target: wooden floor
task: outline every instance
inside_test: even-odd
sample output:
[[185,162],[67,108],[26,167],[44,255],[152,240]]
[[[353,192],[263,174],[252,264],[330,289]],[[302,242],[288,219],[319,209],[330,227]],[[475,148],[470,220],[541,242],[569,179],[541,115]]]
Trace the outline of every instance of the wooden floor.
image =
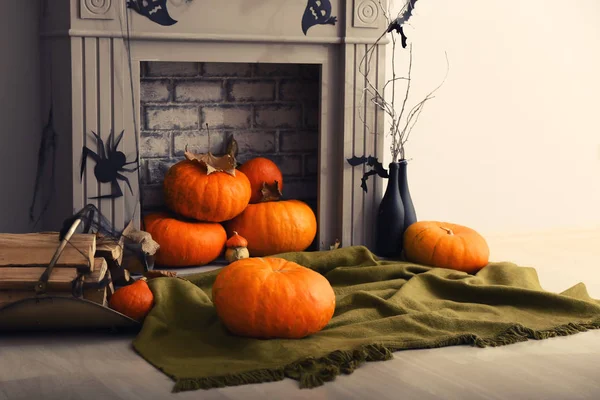
[[[464,346],[397,352],[393,360],[366,364],[351,375],[338,377],[336,381],[312,390],[298,390],[296,382],[288,379],[280,382],[171,394],[172,381],[133,352],[130,335],[36,335],[0,336],[0,400],[109,399],[145,400],[158,399],[326,399],[444,399],[553,400],[600,399],[600,331],[592,331],[567,337],[521,343],[503,347],[482,349]],[[600,299],[600,230],[555,234],[523,235],[510,238],[488,237],[493,261],[510,261],[537,268],[543,288],[554,292],[561,291],[581,281],[585,282],[591,296]]]

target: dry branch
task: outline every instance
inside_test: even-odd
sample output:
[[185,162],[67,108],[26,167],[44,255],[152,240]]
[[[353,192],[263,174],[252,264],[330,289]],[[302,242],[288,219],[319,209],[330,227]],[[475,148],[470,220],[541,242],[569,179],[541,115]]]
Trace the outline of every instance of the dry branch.
[[[383,112],[390,121],[389,132],[391,139],[390,151],[392,156],[392,162],[396,162],[405,158],[405,145],[412,131],[420,116],[426,102],[434,98],[433,94],[440,88],[445,81],[448,73],[448,59],[446,54],[447,69],[446,75],[441,83],[422,100],[415,105],[409,110],[408,105],[410,98],[413,61],[412,43],[409,47],[409,53],[408,68],[406,76],[396,76],[397,35],[393,32],[400,34],[402,41],[402,47],[406,47],[406,38],[402,28],[412,14],[416,0],[408,0],[395,19],[391,20],[389,10],[386,10],[380,0],[379,5],[387,22],[386,29],[375,42],[367,48],[364,56],[360,61],[358,70],[364,80],[364,86],[358,109],[358,116],[368,133],[372,133],[372,129],[365,119],[365,102],[372,104]],[[379,88],[370,76],[371,62],[377,51],[378,46],[389,32],[391,38],[392,56],[391,60],[392,68],[392,77]],[[402,81],[406,81],[404,93],[400,107],[397,111],[396,102],[396,84]],[[389,98],[385,95],[387,90],[391,91]]]

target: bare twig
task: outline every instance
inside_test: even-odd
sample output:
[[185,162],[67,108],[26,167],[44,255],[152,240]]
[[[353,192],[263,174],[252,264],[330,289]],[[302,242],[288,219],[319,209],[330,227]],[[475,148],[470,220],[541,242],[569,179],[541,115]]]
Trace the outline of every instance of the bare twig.
[[449,61],[446,53],[445,52],[446,66],[446,72],[444,77],[440,84],[435,88],[426,96],[424,100],[417,104],[413,109],[419,107],[416,113],[412,113],[413,115],[409,115],[409,118],[407,124],[407,128],[414,115],[415,117],[415,120],[407,131],[404,141],[406,143],[414,126],[418,120],[420,114],[423,108],[425,103],[429,100],[435,98],[435,96],[433,96],[437,91],[443,85],[447,78],[449,70]]
[[401,77],[396,77],[389,80],[385,83],[382,89],[382,91],[386,91],[385,90],[388,85],[389,84],[399,80],[406,80],[410,79],[407,77],[403,77],[403,76]]
[[[368,46],[359,64],[359,71],[363,78],[360,83],[363,87],[358,108],[358,117],[370,134],[371,129],[365,118],[367,110],[365,102],[373,105],[384,113],[384,118],[390,119],[389,134],[391,138],[390,151],[394,162],[405,158],[405,145],[424,108],[426,102],[434,98],[433,94],[439,89],[446,79],[448,72],[441,83],[422,100],[410,109],[407,108],[410,97],[413,62],[413,51],[411,43],[409,50],[408,70],[406,76],[397,76],[395,55],[398,37],[390,31],[392,22],[389,10],[385,10],[381,0],[379,0],[379,6],[388,24],[384,33],[372,44]],[[391,32],[392,59],[391,57],[392,77],[382,85],[373,80],[370,74],[372,59],[377,53],[377,47],[387,34]],[[399,18],[407,19],[414,7],[415,0],[407,0],[395,21]],[[401,106],[397,110],[396,103],[396,86],[399,81],[406,81]],[[389,100],[386,96],[386,90],[392,91]]]
[[[408,70],[406,76],[397,76],[396,65],[396,48],[399,35],[395,35],[394,31],[403,26],[407,22],[413,11],[416,0],[407,0],[396,19],[392,20],[390,9],[386,10],[381,0],[378,0],[379,6],[387,23],[386,29],[377,39],[374,43],[366,47],[364,56],[360,59],[358,71],[362,76],[359,83],[358,78],[356,84],[362,86],[358,109],[358,118],[363,124],[367,132],[371,133],[371,124],[366,122],[366,115],[369,109],[366,104],[372,105],[384,114],[384,119],[389,120],[389,129],[388,133],[391,137],[390,151],[394,162],[405,158],[405,146],[424,108],[426,102],[434,98],[433,94],[440,88],[445,81],[448,74],[448,59],[446,54],[447,69],[446,75],[440,84],[422,100],[408,110],[408,105],[411,93],[411,85],[413,62],[413,51],[411,43],[409,50]],[[373,58],[378,56],[378,47],[389,32],[390,35],[392,55],[391,62],[391,79],[387,80],[383,85],[377,81],[377,77],[371,76],[371,69]],[[397,90],[396,86],[401,81],[406,81],[403,96],[399,110],[396,105]],[[385,94],[392,94],[389,98]]]

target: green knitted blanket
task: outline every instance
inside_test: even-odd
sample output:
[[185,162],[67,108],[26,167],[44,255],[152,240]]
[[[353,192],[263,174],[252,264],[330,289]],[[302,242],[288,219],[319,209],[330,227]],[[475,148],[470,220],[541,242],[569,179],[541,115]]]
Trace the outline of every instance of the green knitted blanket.
[[392,359],[392,352],[405,349],[430,348],[454,345],[498,346],[522,341],[568,335],[600,327],[600,301],[590,298],[584,285],[580,283],[559,294],[543,291],[534,269],[507,263],[490,263],[474,276],[448,269],[432,268],[404,262],[379,260],[365,247],[357,246],[322,252],[287,253],[279,256],[316,270],[329,280],[336,293],[336,312],[325,330],[300,340],[279,339],[263,340],[237,337],[229,333],[219,321],[211,301],[211,286],[219,270],[192,275],[187,280],[175,278],[157,278],[148,282],[155,296],[155,305],[132,344],[140,355],[175,381],[174,391],[202,389],[281,380],[286,377],[298,380],[301,388],[315,387],[332,380],[339,374],[349,374],[363,362]]

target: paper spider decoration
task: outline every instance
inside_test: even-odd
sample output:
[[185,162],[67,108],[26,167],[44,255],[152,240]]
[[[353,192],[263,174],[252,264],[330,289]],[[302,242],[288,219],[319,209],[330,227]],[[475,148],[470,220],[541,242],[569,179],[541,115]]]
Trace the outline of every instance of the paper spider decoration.
[[148,18],[155,23],[165,26],[169,26],[178,22],[171,17],[167,8],[167,0],[127,0],[127,7]]
[[308,0],[308,1],[302,20],[302,32],[306,35],[309,28],[316,25],[323,25],[327,24],[334,25],[337,21],[337,17],[331,16],[332,8],[330,0]]
[[139,167],[131,168],[125,168],[126,165],[134,164],[138,162],[139,155],[133,161],[127,162],[125,154],[117,149],[125,131],[120,132],[115,142],[114,131],[110,132],[106,146],[106,150],[103,140],[95,132],[91,132],[96,138],[98,145],[100,154],[96,153],[84,145],[83,149],[81,162],[80,179],[82,179],[86,164],[87,156],[91,157],[96,163],[94,170],[94,175],[99,182],[106,183],[110,182],[112,187],[112,194],[93,197],[90,199],[117,198],[123,196],[118,180],[125,181],[133,195],[133,191],[128,178],[119,172],[135,172]]

